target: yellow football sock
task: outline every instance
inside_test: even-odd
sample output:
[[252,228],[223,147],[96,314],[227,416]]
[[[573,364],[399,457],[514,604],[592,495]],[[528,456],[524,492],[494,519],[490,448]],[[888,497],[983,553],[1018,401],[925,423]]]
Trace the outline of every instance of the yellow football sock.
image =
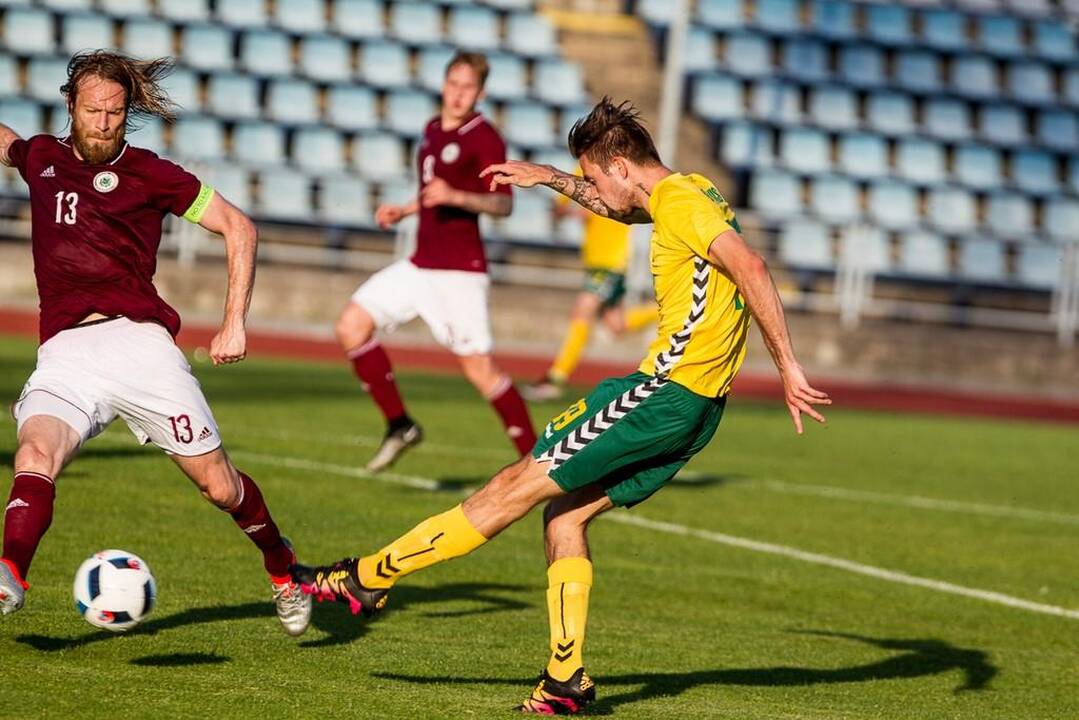
[[625,323],[627,331],[637,331],[647,326],[658,322],[658,308],[654,305],[642,305],[629,308],[625,311]]
[[590,329],[590,323],[582,319],[572,319],[562,346],[548,373],[551,379],[559,383],[564,382],[570,377],[577,366],[588,341]]
[[484,544],[487,540],[469,521],[464,514],[462,506],[458,506],[444,513],[428,518],[407,533],[374,554],[360,558],[359,573],[361,583],[367,588],[389,588],[401,577],[439,562],[464,555]]
[[551,657],[547,666],[547,672],[553,679],[561,681],[568,680],[583,664],[583,648],[587,618],[589,593],[592,585],[593,571],[590,559],[579,557],[570,557],[557,560],[548,567],[549,588],[546,594],[549,614]]

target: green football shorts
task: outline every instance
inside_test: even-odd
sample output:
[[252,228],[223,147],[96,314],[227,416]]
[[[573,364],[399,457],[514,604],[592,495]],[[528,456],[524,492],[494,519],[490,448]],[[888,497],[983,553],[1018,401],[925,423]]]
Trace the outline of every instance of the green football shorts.
[[584,291],[597,296],[601,301],[602,307],[607,308],[614,307],[622,300],[626,293],[625,274],[604,269],[586,268],[586,278],[584,286]]
[[588,395],[551,420],[531,453],[535,459],[551,462],[550,477],[567,492],[598,482],[616,506],[631,506],[646,499],[662,487],[698,452],[712,439],[722,417],[727,397],[709,398],[698,395],[676,383],[637,372],[622,378],[609,378],[601,383]]

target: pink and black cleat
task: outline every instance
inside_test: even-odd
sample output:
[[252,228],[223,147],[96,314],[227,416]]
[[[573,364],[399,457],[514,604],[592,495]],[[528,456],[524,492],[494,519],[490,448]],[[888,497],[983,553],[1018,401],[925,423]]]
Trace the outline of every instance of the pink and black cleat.
[[545,670],[541,673],[538,684],[529,697],[517,708],[518,712],[546,715],[569,715],[578,713],[596,699],[595,684],[581,667],[567,681],[554,680]]
[[319,602],[332,601],[347,603],[353,615],[361,613],[366,617],[371,617],[383,609],[388,599],[388,589],[372,589],[364,587],[358,578],[358,558],[347,558],[329,566],[312,567],[298,564],[290,566],[289,571],[294,581],[299,584],[304,593],[311,595]]

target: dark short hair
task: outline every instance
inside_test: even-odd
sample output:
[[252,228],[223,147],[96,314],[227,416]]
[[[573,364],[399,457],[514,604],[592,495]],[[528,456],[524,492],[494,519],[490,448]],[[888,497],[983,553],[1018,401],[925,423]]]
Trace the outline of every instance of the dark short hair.
[[159,83],[173,70],[174,62],[169,58],[145,61],[136,59],[115,51],[97,50],[77,53],[69,61],[67,69],[67,80],[60,90],[66,97],[69,108],[73,110],[80,84],[85,78],[93,76],[118,83],[125,91],[125,108],[128,114],[128,129],[132,129],[132,119],[154,116],[170,121],[175,119],[176,107]]
[[490,69],[488,61],[484,54],[478,52],[458,51],[449,61],[446,66],[446,76],[452,68],[458,65],[466,65],[473,69],[479,80],[479,84],[482,90],[485,84]]
[[616,106],[606,95],[596,105],[588,115],[574,123],[568,135],[568,144],[571,153],[578,159],[584,156],[604,169],[609,167],[613,157],[623,157],[639,165],[659,165],[661,161],[653,140],[643,123],[637,110],[628,100]]

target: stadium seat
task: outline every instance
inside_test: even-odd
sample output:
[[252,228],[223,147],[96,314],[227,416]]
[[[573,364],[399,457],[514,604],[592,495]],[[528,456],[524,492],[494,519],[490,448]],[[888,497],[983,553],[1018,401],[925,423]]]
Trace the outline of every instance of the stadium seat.
[[508,18],[506,28],[507,37],[504,47],[508,51],[529,57],[540,57],[558,54],[558,44],[554,28],[546,17],[533,13],[513,13]]
[[990,232],[1000,238],[1022,241],[1028,241],[1034,232],[1033,219],[1034,215],[1033,206],[1030,200],[1021,194],[1000,190],[989,195],[986,199],[985,227]]
[[18,95],[20,91],[18,77],[17,64],[13,56],[5,53],[0,55],[0,97],[14,95]]
[[941,87],[941,69],[938,57],[935,53],[922,50],[904,50],[897,53],[893,73],[893,83],[899,87],[915,93],[927,94],[939,91]]
[[1032,33],[1034,53],[1044,59],[1055,61],[1071,61],[1076,55],[1076,41],[1073,32],[1065,25],[1055,20],[1050,21],[1041,21],[1034,24]]
[[930,135],[937,138],[954,141],[967,139],[971,133],[971,123],[967,105],[962,101],[946,98],[928,100],[925,104],[923,110],[923,120],[925,131]]
[[1021,150],[1014,153],[1012,157],[1012,180],[1019,189],[1034,195],[1045,195],[1057,193],[1060,188],[1056,159],[1051,155],[1041,151]]
[[29,100],[18,98],[2,98],[0,102],[0,117],[5,124],[21,137],[28,138],[44,132],[43,114],[41,106],[37,103]]
[[410,82],[408,53],[404,46],[395,43],[374,41],[364,44],[361,49],[361,70],[360,74],[365,81],[373,85],[381,87],[396,87],[407,86]]
[[765,218],[778,219],[787,218],[801,213],[803,209],[801,185],[797,177],[788,173],[769,169],[755,171],[750,181],[749,193],[750,205],[761,213]]
[[206,171],[202,176],[203,181],[210,185],[232,204],[247,212],[252,209],[250,174],[247,170],[234,164],[227,164],[217,163],[208,167]]
[[965,186],[979,190],[990,190],[1000,186],[1003,182],[1002,163],[1000,153],[995,149],[978,145],[965,145],[957,148],[954,155],[954,175],[956,180]]
[[814,123],[822,127],[833,130],[853,130],[858,126],[857,107],[857,100],[853,92],[846,88],[835,86],[812,87],[809,96],[809,111],[810,117]]
[[526,69],[524,60],[516,55],[501,53],[488,55],[490,71],[485,87],[487,96],[497,100],[510,100],[521,99],[527,95]]
[[887,174],[887,150],[885,141],[881,137],[870,134],[855,133],[841,136],[839,140],[839,167],[845,172],[856,178],[868,179],[882,177]]
[[1037,117],[1037,140],[1039,144],[1050,149],[1065,152],[1076,152],[1079,147],[1079,121],[1075,112],[1057,109],[1040,112]]
[[389,133],[373,133],[359,136],[354,146],[353,164],[362,175],[379,180],[398,178],[406,174],[406,168],[404,164],[405,150],[399,138]]
[[3,42],[6,50],[20,55],[31,54],[48,54],[54,51],[54,35],[53,16],[49,12],[34,8],[23,8],[18,7],[7,10],[4,15],[3,32]]
[[887,273],[891,271],[892,264],[889,238],[885,231],[879,228],[870,226],[847,226],[841,230],[839,248],[841,261],[846,260],[863,266],[870,272],[876,274]]
[[915,130],[914,111],[914,105],[910,97],[904,94],[887,91],[868,94],[866,105],[866,112],[867,124],[869,128],[886,135],[893,136],[912,134]]
[[1046,66],[1036,62],[1016,61],[1008,64],[1006,71],[1007,87],[1010,95],[1017,100],[1024,103],[1038,105],[1050,104],[1054,102],[1052,79]]
[[1005,265],[1004,246],[1000,241],[978,238],[970,238],[960,242],[958,269],[960,276],[971,281],[990,284],[1001,284],[1005,282]]
[[718,63],[715,36],[711,30],[698,26],[694,26],[689,29],[686,38],[686,43],[683,58],[684,63],[683,72],[687,74],[714,70]]
[[1010,11],[1022,16],[1033,18],[1043,18],[1051,15],[1057,11],[1052,0],[1003,0]]
[[846,224],[860,219],[859,192],[856,184],[846,176],[830,175],[813,178],[811,182],[810,208],[817,217],[831,224]]
[[341,38],[323,35],[308,35],[301,40],[300,51],[300,70],[306,76],[314,80],[328,83],[349,81],[352,77],[352,54],[348,43]]
[[1004,15],[981,15],[976,18],[979,40],[978,45],[982,52],[999,57],[1015,57],[1024,55],[1026,51],[1022,39],[1019,21],[1015,17]]
[[285,169],[273,169],[260,173],[256,207],[256,213],[260,216],[275,220],[301,222],[310,222],[312,218],[311,185],[307,176],[299,172]]
[[1000,93],[996,70],[993,60],[983,56],[962,56],[954,59],[951,66],[951,81],[948,86],[950,90],[963,97],[978,99],[988,99],[997,97]]
[[674,6],[667,0],[637,0],[636,5],[636,11],[646,23],[652,26],[660,26],[664,27],[670,23],[673,16]]
[[60,102],[49,107],[47,112],[48,120],[45,127],[45,131],[49,134],[61,137],[68,134],[70,117],[66,104]]
[[572,127],[578,120],[588,115],[593,106],[590,104],[581,104],[581,105],[565,107],[560,109],[559,114],[557,136],[555,145],[559,152],[563,152],[566,146],[565,142]]
[[533,94],[547,103],[560,106],[581,103],[586,99],[581,68],[575,63],[559,59],[544,59],[536,62],[533,71]]
[[344,144],[340,135],[332,129],[321,127],[297,129],[292,138],[291,155],[294,163],[302,169],[315,172],[327,172],[341,170],[345,167]]
[[448,38],[452,44],[465,48],[477,50],[489,51],[497,49],[500,44],[498,18],[495,12],[488,8],[477,6],[464,5],[450,8],[450,13],[448,29]]
[[566,150],[562,148],[542,148],[531,152],[531,161],[538,164],[545,164],[550,165],[570,172],[579,162]]
[[231,26],[244,28],[265,26],[268,21],[268,17],[265,0],[216,0],[215,16],[217,20]]
[[387,203],[406,204],[417,197],[417,185],[414,179],[399,177],[380,181],[377,186],[379,203]]
[[440,92],[443,84],[446,68],[455,51],[451,48],[443,46],[423,48],[419,54],[417,81],[420,86],[431,91]]
[[55,102],[61,99],[60,87],[67,82],[67,59],[38,57],[32,59],[28,65],[27,94],[32,98],[48,102]]
[[752,93],[750,109],[753,116],[767,122],[777,124],[799,124],[801,120],[801,109],[800,90],[796,85],[770,80],[760,80],[752,84]]
[[981,108],[980,113],[979,125],[981,138],[994,144],[1007,147],[1026,144],[1028,137],[1026,126],[1026,120],[1020,109],[1014,106],[999,105],[986,105]]
[[183,62],[193,68],[201,70],[226,70],[231,68],[233,63],[231,34],[225,27],[208,25],[188,25],[183,28],[181,58]]
[[821,223],[804,219],[797,219],[785,223],[780,233],[778,250],[780,259],[785,264],[795,268],[814,270],[832,270],[834,266],[832,251],[832,242],[829,228]]
[[[708,27],[721,30],[729,30],[742,27],[745,21],[741,0],[699,0],[697,8],[697,18]],[[664,2],[668,10],[674,6],[670,2]],[[662,24],[667,24],[670,20],[669,15]],[[657,9],[656,13],[663,12]],[[656,5],[661,3],[652,3]]]
[[888,229],[905,229],[917,225],[917,198],[915,190],[905,183],[889,179],[885,179],[871,184],[868,193],[868,216],[882,227]]
[[288,124],[310,124],[318,121],[318,106],[315,86],[305,81],[296,79],[277,79],[269,82],[267,90],[266,114],[268,118]]
[[384,37],[385,32],[383,25],[383,3],[379,0],[335,0],[331,5],[333,13],[333,30],[348,38],[359,39],[372,39]]
[[527,148],[541,147],[553,145],[555,141],[553,130],[553,121],[549,109],[534,103],[515,103],[505,106],[502,125],[503,131],[508,142]]
[[426,122],[437,113],[438,105],[432,96],[422,91],[407,89],[401,89],[387,93],[385,100],[384,113],[384,126],[402,136],[410,138],[418,138],[422,136]]
[[1047,290],[1055,288],[1060,281],[1063,258],[1063,252],[1061,248],[1053,245],[1029,244],[1019,248],[1016,260],[1016,279],[1021,285],[1032,288]]
[[[138,120],[127,136],[128,141],[134,146],[147,149],[160,155],[164,153],[167,147],[164,136],[164,124],[159,118],[150,117]],[[66,107],[54,108],[54,122],[67,123]],[[54,134],[60,134],[64,125],[59,125],[60,129],[55,131]],[[62,117],[58,122],[57,116]]]
[[1079,68],[1071,67],[1064,70],[1062,81],[1062,101],[1068,104],[1073,108],[1079,108]]
[[792,34],[800,32],[799,2],[795,0],[756,0],[753,18],[754,23],[767,32],[777,34]]
[[849,45],[840,47],[839,56],[839,76],[848,83],[858,88],[874,88],[884,85],[883,54],[878,48],[868,45]]
[[1073,155],[1070,159],[1068,167],[1068,177],[1067,181],[1070,191],[1079,195],[1079,155]]
[[854,37],[856,33],[853,4],[847,0],[814,0],[811,6],[811,24],[814,34],[834,39],[849,39]]
[[323,0],[275,0],[274,7],[274,16],[275,24],[287,32],[304,34],[313,33],[320,33],[326,31],[326,20]]
[[943,182],[945,174],[943,146],[935,142],[921,138],[908,138],[896,142],[896,170],[899,177],[915,184],[930,185]]
[[440,7],[436,4],[432,3],[409,1],[398,1],[391,4],[390,9],[390,30],[398,40],[410,44],[432,44],[440,42],[442,38],[442,21]]
[[[514,10],[531,10],[534,6],[534,0],[486,0],[486,4],[499,9],[507,11]],[[450,0],[450,3],[464,3],[472,0]]]
[[928,279],[939,279],[947,277],[950,273],[948,246],[947,241],[938,235],[926,231],[916,230],[900,236],[897,271],[910,276]]
[[378,126],[377,99],[371,88],[364,86],[350,84],[333,86],[327,90],[326,118],[329,124],[342,129],[352,131],[373,129]]
[[782,131],[780,139],[780,157],[787,168],[797,173],[811,175],[822,174],[830,170],[830,145],[828,137],[824,132],[806,128],[793,128]]
[[157,13],[165,18],[183,23],[202,22],[211,21],[207,0],[156,0]]
[[794,79],[809,83],[821,82],[829,78],[828,61],[828,52],[826,46],[818,41],[802,37],[785,40],[782,45],[782,64],[784,73]]
[[322,222],[332,225],[356,227],[372,226],[374,223],[373,210],[370,199],[371,189],[369,184],[356,176],[342,173],[319,177],[319,207],[318,216]]
[[965,33],[965,21],[963,15],[951,9],[931,9],[922,13],[922,28],[921,39],[928,46],[939,50],[950,51],[962,51],[968,49],[968,44]]
[[1053,197],[1046,202],[1043,212],[1043,228],[1047,236],[1054,241],[1063,242],[1072,242],[1079,237],[1079,200],[1073,197]]
[[161,85],[175,104],[180,108],[182,112],[189,113],[200,112],[201,106],[198,78],[195,73],[185,68],[176,68],[166,77],[162,80]]
[[963,234],[974,229],[976,222],[976,211],[974,199],[971,193],[961,188],[952,186],[931,189],[928,194],[928,220],[932,225],[946,234]]
[[112,23],[111,19],[101,14],[70,14],[62,16],[61,35],[61,47],[66,53],[71,54],[83,50],[115,47]]
[[865,7],[866,17],[866,35],[876,43],[889,46],[898,46],[910,44],[912,40],[911,19],[911,14],[907,7],[900,4],[887,4],[883,5],[869,5]]
[[[91,0],[38,0],[39,4],[47,8],[58,11],[62,15],[73,12],[86,11],[90,10],[92,6]],[[0,5],[5,4],[29,4],[20,0],[10,1],[12,0],[4,0]]]
[[99,5],[104,12],[112,16],[125,18],[146,16],[151,15],[150,0],[99,0]]
[[518,241],[527,241],[546,244],[551,242],[554,236],[553,217],[550,197],[545,194],[533,193],[518,193],[514,199],[513,214],[501,220],[500,226],[501,234],[508,239]]
[[724,128],[720,152],[721,158],[725,164],[738,168],[769,166],[774,160],[774,149],[771,131],[764,127],[748,123],[731,123]]
[[259,98],[259,90],[255,79],[248,75],[232,74],[212,74],[208,82],[208,95],[207,109],[216,115],[228,119],[254,119],[260,115]]
[[220,121],[206,116],[187,116],[179,119],[173,127],[170,155],[178,159],[205,160],[220,160],[224,154],[224,130]]
[[126,21],[123,27],[121,48],[130,55],[145,59],[149,59],[175,55],[172,27],[168,23],[149,18],[134,18]]
[[234,159],[246,165],[257,166],[275,166],[285,163],[285,134],[281,127],[275,124],[266,122],[255,122],[251,123],[239,123],[234,127],[232,137],[232,152]]
[[261,76],[285,76],[293,74],[291,42],[287,35],[279,31],[267,30],[265,31],[251,31],[243,33],[240,40],[240,64],[247,72]]
[[749,77],[758,77],[772,74],[771,52],[768,39],[763,36],[745,33],[732,33],[727,38],[723,53],[724,63],[722,67],[738,75]]

